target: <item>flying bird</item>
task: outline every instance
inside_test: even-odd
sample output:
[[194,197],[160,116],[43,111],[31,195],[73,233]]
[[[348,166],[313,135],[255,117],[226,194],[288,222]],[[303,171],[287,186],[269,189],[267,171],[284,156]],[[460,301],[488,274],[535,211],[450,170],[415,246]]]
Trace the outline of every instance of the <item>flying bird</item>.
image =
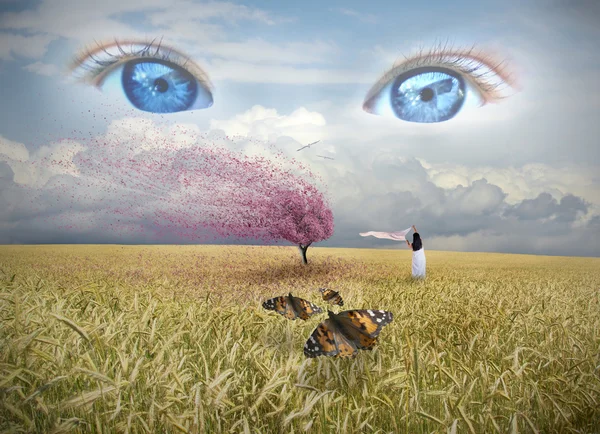
[[320,155],[316,155],[319,157],[327,159],[334,160],[334,158]]
[[320,140],[317,141],[312,143],[311,143],[296,150],[299,151],[306,148],[311,148],[309,147],[315,144],[320,142]]

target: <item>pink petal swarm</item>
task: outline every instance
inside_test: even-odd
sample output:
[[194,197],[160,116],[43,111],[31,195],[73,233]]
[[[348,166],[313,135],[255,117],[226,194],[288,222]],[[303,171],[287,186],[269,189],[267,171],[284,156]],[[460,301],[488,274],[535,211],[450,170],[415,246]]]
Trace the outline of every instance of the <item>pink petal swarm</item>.
[[[186,240],[194,242],[226,238],[260,240],[266,243],[276,243],[283,240],[302,246],[325,240],[334,233],[333,215],[325,196],[314,184],[318,178],[302,164],[270,145],[266,146],[258,141],[244,138],[245,143],[261,144],[269,156],[251,156],[204,142],[200,136],[194,137],[194,144],[182,146],[181,141],[161,139],[160,143],[140,142],[140,136],[128,138],[116,134],[85,141],[86,150],[76,155],[73,161],[79,171],[79,176],[67,181],[54,183],[63,191],[62,197],[70,201],[71,215],[67,218],[62,213],[59,221],[64,229],[77,230],[78,224],[87,230],[100,227],[112,232],[152,234],[153,240]],[[226,137],[228,145],[234,143],[232,138]]]

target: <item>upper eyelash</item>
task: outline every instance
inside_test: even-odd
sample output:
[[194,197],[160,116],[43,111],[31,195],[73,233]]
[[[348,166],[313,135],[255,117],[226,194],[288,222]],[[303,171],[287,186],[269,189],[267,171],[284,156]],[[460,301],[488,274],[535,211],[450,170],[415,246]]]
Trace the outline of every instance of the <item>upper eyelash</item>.
[[[101,42],[95,41],[96,47],[92,49],[86,47],[75,57],[69,68],[71,72],[78,68],[86,70],[85,76],[81,77],[84,81],[89,81],[95,86],[100,87],[109,70],[116,65],[132,59],[147,58],[160,60],[172,63],[187,70],[201,83],[211,91],[213,86],[204,70],[183,53],[171,47],[162,44],[162,38],[157,42],[157,37],[149,41],[131,40],[120,41],[116,39],[110,42]],[[120,54],[109,53],[108,49],[116,47]],[[101,52],[108,56],[107,59],[100,59],[97,54]],[[84,64],[89,60],[93,61],[93,65]],[[137,49],[134,47],[142,47]]]
[[[477,50],[475,45],[468,48],[454,48],[446,41],[444,44],[438,43],[428,50],[421,48],[413,55],[398,61],[387,71],[383,75],[369,91],[364,100],[366,104],[376,95],[393,79],[405,72],[420,67],[443,67],[463,73],[474,82],[484,94],[483,96],[486,102],[492,102],[507,97],[502,95],[502,90],[506,87],[514,88],[517,84],[513,74],[509,71],[506,59],[498,62],[492,55],[484,53],[481,49]],[[493,83],[490,79],[493,74],[502,79],[502,83]]]

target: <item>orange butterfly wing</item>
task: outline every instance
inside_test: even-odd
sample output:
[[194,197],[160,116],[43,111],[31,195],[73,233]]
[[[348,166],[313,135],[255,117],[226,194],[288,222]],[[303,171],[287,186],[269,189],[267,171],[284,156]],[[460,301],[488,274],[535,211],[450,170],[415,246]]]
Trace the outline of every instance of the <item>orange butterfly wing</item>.
[[289,295],[287,296],[282,296],[273,298],[268,300],[263,303],[263,307],[268,310],[273,310],[290,320],[294,320],[298,317],[306,321],[311,316],[322,312],[323,310],[309,301]]
[[322,293],[322,297],[324,301],[327,301],[333,304],[336,304],[340,306],[343,306],[343,300],[341,296],[340,297],[339,292],[324,288],[319,288],[320,292]]
[[338,332],[334,332],[334,335],[338,352],[337,357],[344,358],[354,358],[358,353],[357,347],[356,343],[349,339],[342,333]]
[[312,316],[322,312],[322,309],[314,304],[304,299],[293,297],[293,303],[298,315],[301,319],[306,320]]
[[377,337],[385,325],[387,325],[393,321],[393,315],[391,312],[380,310],[349,310],[337,314],[336,317],[337,322],[341,325],[344,331],[351,334],[353,338],[358,337],[357,333],[361,334],[373,339]]
[[318,325],[307,341],[304,347],[304,355],[311,358],[317,357],[322,355],[327,356],[334,356],[344,358],[354,358],[357,354],[357,346],[342,333],[341,333],[332,320],[329,319]]
[[336,321],[343,334],[359,349],[372,350],[377,342],[377,338],[383,327],[393,321],[393,313],[380,310],[353,310],[341,312],[335,316]]
[[338,351],[336,347],[334,335],[333,322],[328,319],[318,325],[305,344],[304,351],[305,356],[313,358],[321,355],[330,356],[335,356]]
[[356,344],[357,348],[367,350],[372,350],[377,342],[377,338],[371,338],[365,335],[361,334],[358,338],[358,342],[356,342]]
[[286,296],[279,296],[266,301],[262,303],[263,308],[269,310],[273,310],[281,315],[285,315],[287,311],[288,305]]

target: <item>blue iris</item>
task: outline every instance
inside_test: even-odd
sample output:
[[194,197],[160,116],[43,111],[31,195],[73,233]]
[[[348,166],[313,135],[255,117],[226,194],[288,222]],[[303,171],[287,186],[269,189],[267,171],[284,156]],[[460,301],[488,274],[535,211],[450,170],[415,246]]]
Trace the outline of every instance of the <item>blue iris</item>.
[[197,101],[199,90],[203,95],[203,108],[210,107],[212,103],[212,95],[199,84],[194,76],[184,69],[168,62],[157,60],[150,61],[141,59],[128,62],[123,68],[122,77],[122,83],[126,96],[135,107],[143,111],[158,113],[169,113],[187,110]]
[[397,117],[406,121],[424,123],[432,123],[446,121],[455,116],[463,105],[465,98],[465,81],[460,75],[448,69],[432,67],[424,67],[412,70],[397,77],[392,86],[390,94],[392,109]]

